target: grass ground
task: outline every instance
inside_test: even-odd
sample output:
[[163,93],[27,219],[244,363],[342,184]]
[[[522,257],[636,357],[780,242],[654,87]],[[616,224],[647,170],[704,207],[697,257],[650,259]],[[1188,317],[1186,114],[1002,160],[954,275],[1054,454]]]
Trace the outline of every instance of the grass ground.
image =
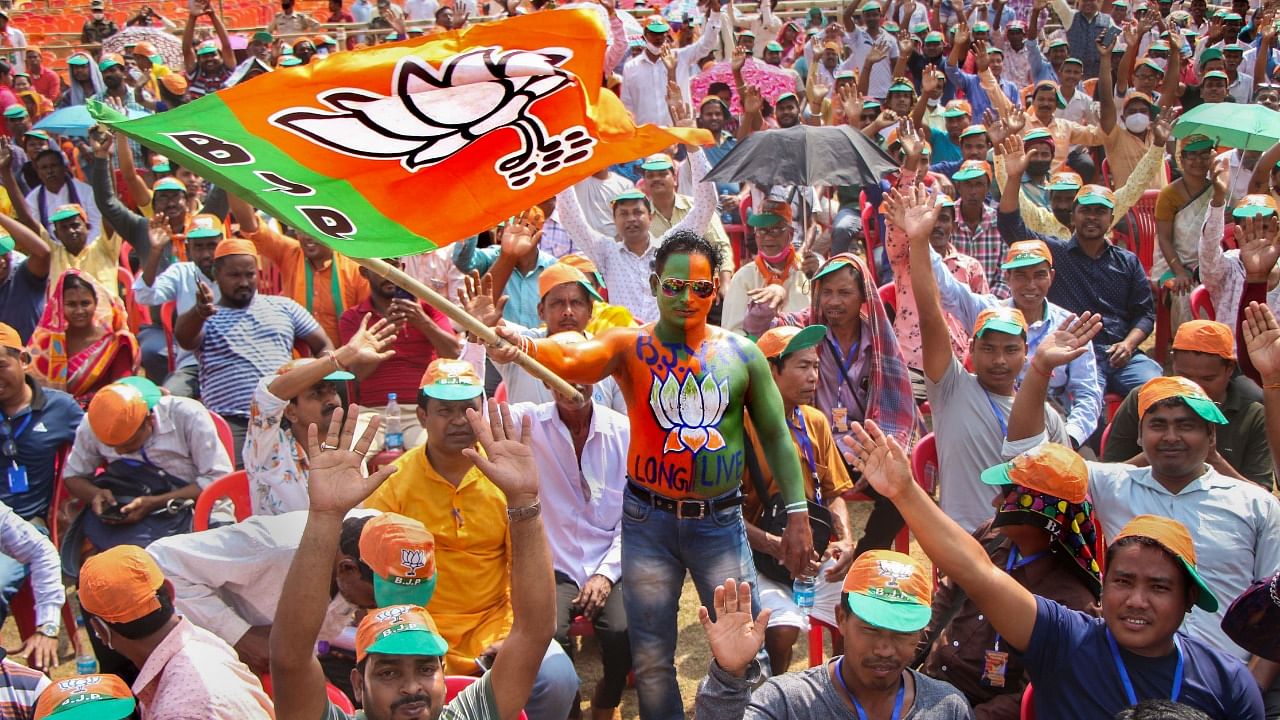
[[[675,662],[680,689],[687,711],[691,712],[698,684],[706,672],[711,657],[704,633],[698,621],[697,610],[699,604],[696,589],[691,581],[685,580],[677,622],[679,633]],[[601,671],[599,651],[593,638],[583,638],[580,642],[576,665],[582,684],[584,698],[589,698]],[[8,620],[0,630],[0,645],[11,650],[21,646],[14,621]],[[622,719],[631,720],[639,717],[635,691],[630,687],[624,692],[621,710]],[[803,635],[794,649],[792,671],[807,668],[808,650],[808,638]],[[870,507],[867,503],[856,503],[851,506],[853,528],[864,527]],[[51,673],[55,679],[75,674],[75,658],[69,657]],[[913,542],[912,554],[918,558],[927,561]],[[82,627],[78,632],[86,648],[89,641]],[[830,655],[829,641],[825,646],[825,654]],[[583,710],[588,710],[589,702],[584,699]],[[72,654],[67,644],[66,655]]]

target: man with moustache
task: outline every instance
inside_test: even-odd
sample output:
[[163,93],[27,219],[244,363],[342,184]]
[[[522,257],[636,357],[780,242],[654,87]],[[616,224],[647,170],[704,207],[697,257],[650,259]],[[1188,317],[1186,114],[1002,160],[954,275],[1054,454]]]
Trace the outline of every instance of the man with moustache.
[[657,321],[637,328],[615,328],[583,343],[563,344],[553,339],[531,340],[501,326],[497,333],[572,383],[592,384],[613,375],[627,396],[632,440],[627,464],[629,484],[623,499],[623,590],[642,716],[649,718],[684,718],[684,709],[676,681],[674,659],[679,597],[686,572],[690,572],[704,604],[725,577],[756,578],[742,516],[744,410],[750,412],[772,475],[778,479],[788,521],[779,545],[790,572],[802,572],[814,550],[799,462],[782,414],[782,401],[761,351],[746,338],[707,324],[707,316],[718,293],[721,258],[713,245],[694,232],[673,231],[656,250],[648,285],[657,305]]
[[[195,352],[198,357],[200,394],[206,407],[222,416],[231,427],[237,466],[242,466],[241,451],[249,424],[250,404],[258,381],[274,373],[291,358],[295,341],[302,340],[316,357],[332,352],[333,346],[315,319],[294,301],[283,297],[258,294],[258,258],[253,244],[240,238],[220,241],[214,253],[213,270],[220,297],[216,302],[209,286],[201,283],[195,289],[196,301],[192,308],[178,317],[174,330],[175,340],[181,348]],[[340,358],[328,357],[323,362],[335,369],[346,370]]]

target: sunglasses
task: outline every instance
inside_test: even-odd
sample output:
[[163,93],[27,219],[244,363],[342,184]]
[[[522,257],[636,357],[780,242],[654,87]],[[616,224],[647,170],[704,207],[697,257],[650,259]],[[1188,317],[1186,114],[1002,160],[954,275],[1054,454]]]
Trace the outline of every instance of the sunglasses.
[[715,283],[710,280],[687,280],[676,278],[661,278],[660,285],[663,294],[668,297],[678,297],[687,287],[693,296],[704,299],[712,297],[715,292]]
[[0,435],[4,439],[0,446],[0,453],[10,458],[16,458],[17,454],[17,449],[12,425],[9,419],[5,418],[0,423]]

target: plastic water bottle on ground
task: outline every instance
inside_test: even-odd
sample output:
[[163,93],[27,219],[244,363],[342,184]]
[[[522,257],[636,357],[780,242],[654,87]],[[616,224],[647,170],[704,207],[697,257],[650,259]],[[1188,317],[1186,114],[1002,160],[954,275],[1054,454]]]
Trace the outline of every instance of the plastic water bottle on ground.
[[384,413],[383,423],[384,435],[384,450],[391,451],[403,451],[404,447],[400,409],[398,405],[396,393],[388,393],[388,401]]
[[804,615],[808,616],[814,606],[816,591],[816,576],[799,576],[794,579],[793,586],[793,601]]
[[93,654],[87,653],[76,657],[76,674],[83,675],[96,674],[98,671],[98,664],[96,658]]

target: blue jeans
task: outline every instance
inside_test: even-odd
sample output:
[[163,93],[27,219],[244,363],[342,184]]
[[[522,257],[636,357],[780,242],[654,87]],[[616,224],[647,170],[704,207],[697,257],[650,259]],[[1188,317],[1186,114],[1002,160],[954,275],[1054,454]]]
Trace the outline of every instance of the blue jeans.
[[641,720],[682,720],[685,716],[674,664],[677,636],[677,616],[686,570],[691,574],[702,606],[713,608],[713,591],[729,578],[752,583],[753,616],[760,608],[755,568],[747,540],[741,506],[726,508],[701,519],[683,519],[640,500],[628,489],[624,497],[622,529],[622,561],[623,595],[628,624]]
[[1130,391],[1163,374],[1161,366],[1144,353],[1135,353],[1123,368],[1112,368],[1104,345],[1099,344],[1094,346],[1100,385],[1105,393],[1112,392],[1126,397]]
[[572,661],[557,642],[552,641],[548,646],[525,708],[525,712],[529,720],[564,720],[568,715],[579,687],[579,679]]

